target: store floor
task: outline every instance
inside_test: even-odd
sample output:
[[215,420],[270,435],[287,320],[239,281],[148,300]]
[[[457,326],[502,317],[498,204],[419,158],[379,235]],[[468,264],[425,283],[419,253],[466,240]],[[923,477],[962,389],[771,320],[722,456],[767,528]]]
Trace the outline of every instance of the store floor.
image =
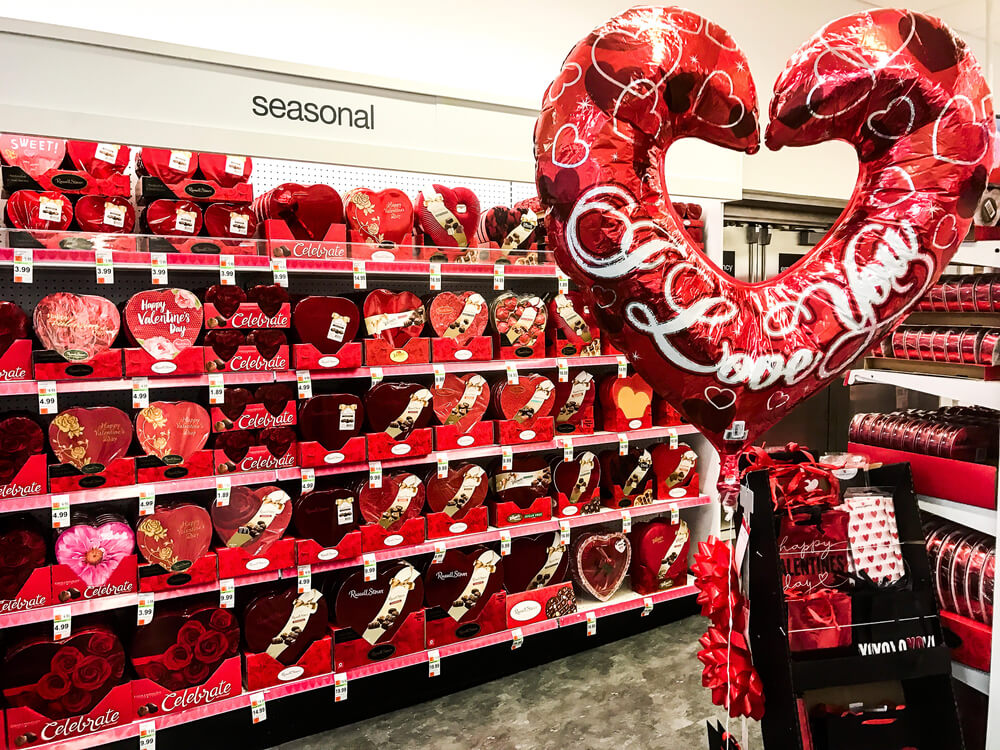
[[[543,750],[572,747],[584,750],[693,750],[707,746],[705,720],[723,715],[711,704],[709,691],[700,686],[701,664],[697,660],[698,641],[708,620],[692,617],[427,703],[279,746],[281,750],[318,750],[322,748],[419,750]],[[753,731],[750,747],[760,748],[759,733]],[[734,719],[730,729],[739,734],[739,722]]]

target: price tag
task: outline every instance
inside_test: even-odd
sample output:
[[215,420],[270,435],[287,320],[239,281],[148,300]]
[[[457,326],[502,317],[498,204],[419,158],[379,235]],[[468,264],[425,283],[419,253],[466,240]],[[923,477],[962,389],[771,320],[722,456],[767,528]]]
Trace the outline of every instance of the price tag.
[[120,148],[119,144],[98,143],[95,148],[95,158],[110,164],[115,164],[117,160]]
[[367,582],[373,581],[377,576],[377,565],[375,556],[371,553],[363,554],[363,560],[364,580]]
[[230,500],[231,490],[231,481],[230,477],[224,476],[216,476],[216,506],[221,507],[228,506]]
[[558,281],[558,294],[566,294],[569,290],[569,277],[562,270],[557,268],[556,272]]
[[139,515],[144,516],[149,515],[155,512],[155,507],[156,495],[155,484],[147,484],[141,486],[139,492]]
[[563,449],[563,460],[569,462],[573,460],[574,450],[573,445],[573,441],[571,437],[564,437],[560,439]]
[[652,612],[654,604],[652,597],[644,597],[643,602],[643,608],[640,614],[644,617],[649,615]]
[[593,610],[586,613],[586,618],[587,628],[586,633],[587,637],[596,635],[597,629],[597,621],[596,614]]
[[258,692],[250,695],[251,714],[252,722],[255,725],[265,721],[267,717],[266,712],[265,697],[263,692]]
[[242,177],[245,169],[246,157],[235,155],[226,155],[225,171],[226,173],[237,177]]
[[621,509],[622,527],[622,533],[627,534],[631,533],[632,525],[632,520],[630,512],[628,509]]
[[670,516],[671,518],[670,523],[673,525],[677,525],[680,521],[680,517],[679,508],[676,503],[670,503]]
[[315,468],[303,468],[300,470],[301,482],[301,487],[300,494],[305,494],[311,491],[315,488]]
[[106,201],[103,216],[103,223],[117,228],[123,228],[125,223],[126,211],[122,206],[110,201]]
[[513,455],[512,446],[501,446],[502,464],[502,470],[507,471],[512,470],[512,461]]
[[362,290],[367,288],[367,279],[365,261],[363,260],[353,260],[353,288],[356,290]]
[[437,389],[443,386],[445,378],[445,370],[443,364],[433,364],[433,378],[434,388]]
[[448,474],[449,462],[448,456],[446,452],[439,452],[436,457],[437,471],[437,476],[440,480],[446,478]]
[[628,437],[626,433],[619,432],[617,435],[618,440],[619,456],[627,456],[629,449],[629,441]]
[[42,415],[54,414],[58,412],[58,404],[56,386],[55,381],[38,381],[37,385],[39,413]]
[[509,530],[505,529],[500,529],[500,552],[502,556],[506,556],[510,554],[511,550],[511,534]]
[[219,583],[220,599],[219,607],[225,609],[230,609],[234,608],[235,602],[235,586],[234,579],[229,578],[227,579],[221,579]]
[[132,379],[132,396],[133,408],[138,409],[146,409],[149,405],[149,384],[148,377],[136,377]]
[[95,260],[96,282],[99,284],[114,284],[114,270],[112,253],[108,250],[97,250],[95,253]]
[[429,677],[435,677],[440,675],[441,669],[441,659],[439,651],[437,649],[433,649],[428,652]]
[[51,512],[52,528],[59,529],[68,527],[70,520],[70,507],[68,495],[50,495]]
[[277,286],[288,287],[288,275],[286,258],[280,257],[275,257],[271,259],[271,268],[273,276],[273,284]]
[[524,639],[523,632],[521,628],[514,628],[512,631],[512,640],[511,649],[516,650],[520,648],[523,644]]
[[382,367],[378,366],[374,366],[369,368],[370,371],[371,383],[372,386],[378,385],[384,378],[384,372]]
[[627,377],[628,371],[628,363],[626,358],[622,355],[617,355],[617,378],[623,378]]
[[219,254],[220,285],[235,285],[235,263],[233,255],[225,254]]
[[13,279],[15,283],[20,283],[29,284],[33,283],[33,251],[30,249],[15,249],[14,254]]
[[559,523],[560,541],[560,545],[564,547],[568,546],[570,542],[570,533],[571,527],[568,520],[560,520]]
[[138,598],[137,617],[137,625],[142,626],[147,624],[152,620],[154,612],[154,593],[140,593]]
[[209,394],[209,401],[210,405],[220,405],[224,403],[225,392],[224,387],[224,379],[222,373],[208,374]]
[[568,361],[564,358],[558,358],[557,360],[558,382],[565,383],[569,381],[568,372]]
[[304,593],[312,589],[312,583],[311,566],[307,564],[297,566],[297,592],[300,594]]
[[348,681],[346,673],[335,673],[334,678],[334,698],[335,702],[341,702],[347,700]]
[[382,478],[383,474],[381,461],[372,461],[368,463],[370,468],[369,481],[369,486],[374,489],[382,488]]
[[672,450],[677,450],[679,443],[678,435],[675,428],[669,428],[668,432],[669,440],[669,448]]
[[433,291],[441,290],[442,283],[441,268],[440,263],[430,263],[429,288]]
[[504,264],[494,264],[493,281],[493,289],[496,291],[503,290],[505,286],[505,279]]
[[519,384],[519,376],[516,363],[508,361],[505,366],[507,380],[508,384],[515,385]]
[[307,399],[312,397],[311,373],[307,370],[296,370],[296,377],[298,392],[298,399]]
[[440,540],[435,542],[434,551],[433,562],[440,564],[444,559],[447,549],[445,542]]
[[70,606],[60,606],[53,609],[53,640],[60,641],[67,639],[71,635],[72,629],[72,614]]
[[164,286],[168,284],[168,274],[167,257],[166,253],[151,253],[151,284],[159,286]]
[[140,724],[139,729],[139,750],[154,750],[155,746],[155,739],[156,733],[154,721],[147,721]]
[[168,162],[169,167],[179,171],[186,172],[189,168],[192,156],[192,152],[179,150],[171,150]]

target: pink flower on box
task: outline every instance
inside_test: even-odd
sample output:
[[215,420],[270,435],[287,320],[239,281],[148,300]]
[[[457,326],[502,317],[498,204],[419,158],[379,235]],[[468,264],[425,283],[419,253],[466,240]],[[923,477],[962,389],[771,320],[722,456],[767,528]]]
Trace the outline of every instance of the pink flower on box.
[[55,554],[58,562],[68,567],[89,587],[102,585],[110,579],[120,563],[132,553],[135,547],[135,540],[133,531],[124,521],[110,520],[98,525],[80,524],[71,526],[60,534],[55,543]]

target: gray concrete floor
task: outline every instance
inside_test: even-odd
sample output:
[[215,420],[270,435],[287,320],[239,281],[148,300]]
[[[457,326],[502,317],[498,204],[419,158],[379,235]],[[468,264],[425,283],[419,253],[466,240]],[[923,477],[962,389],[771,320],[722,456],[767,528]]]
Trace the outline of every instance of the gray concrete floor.
[[[707,625],[705,618],[693,617],[674,623],[411,708],[281,745],[281,750],[317,750],[329,748],[356,750],[560,750],[569,747],[581,750],[696,750],[707,747],[705,720],[724,719],[723,712],[711,704],[709,691],[700,686],[701,664],[696,660],[697,642]],[[751,726],[749,747],[761,749],[757,726]],[[732,720],[730,728],[739,737],[739,720]]]

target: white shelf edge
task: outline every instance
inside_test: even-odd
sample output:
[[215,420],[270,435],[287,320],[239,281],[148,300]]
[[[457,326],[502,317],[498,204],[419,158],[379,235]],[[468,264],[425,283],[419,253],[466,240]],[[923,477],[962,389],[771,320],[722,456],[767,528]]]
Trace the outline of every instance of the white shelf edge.
[[997,514],[995,510],[978,507],[934,497],[922,495],[917,495],[919,507],[923,510],[945,519],[976,530],[993,537],[997,536]]
[[951,264],[981,266],[1000,267],[1000,240],[996,241],[981,241],[962,244],[950,262]]
[[952,661],[952,673],[953,677],[985,695],[989,695],[991,675],[990,674],[968,666],[956,661]]
[[872,369],[853,369],[846,372],[846,385],[874,383],[901,387],[941,397],[1000,410],[1000,383],[991,381],[980,381],[961,378]]

